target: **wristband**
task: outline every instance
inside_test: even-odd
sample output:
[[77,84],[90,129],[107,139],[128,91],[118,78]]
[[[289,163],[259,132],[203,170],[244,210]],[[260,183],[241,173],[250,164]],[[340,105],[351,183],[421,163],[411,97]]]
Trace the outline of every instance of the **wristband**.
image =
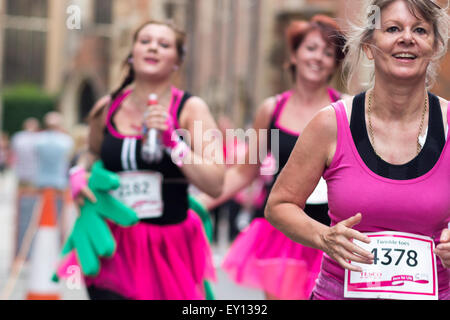
[[174,147],[165,149],[170,153],[170,155],[173,163],[177,165],[180,169],[183,165],[183,161],[189,153],[190,152],[190,148],[183,140],[179,139]]
[[190,151],[190,147],[184,142],[176,132],[173,120],[169,114],[166,121],[167,126],[167,130],[163,132],[161,136],[162,142],[170,156],[171,156],[172,162],[181,168],[183,165],[183,159],[188,155]]
[[[93,166],[91,172],[88,185],[94,194],[97,202],[93,203],[88,200],[80,207],[80,214],[73,226],[72,230],[63,247],[62,252],[63,259],[62,263],[58,268],[58,272],[52,279],[57,282],[58,278],[66,278],[70,276],[70,271],[69,267],[74,264],[79,264],[84,275],[93,277],[97,275],[100,270],[101,263],[100,258],[112,257],[116,250],[117,244],[108,224],[109,221],[123,227],[135,225],[140,220],[133,209],[127,206],[112,196],[110,192],[120,187],[120,177],[116,174],[105,169],[101,161],[97,161]],[[71,171],[72,174],[78,174],[82,176],[83,168],[78,168]]]
[[84,167],[80,166],[75,166],[69,170],[69,176],[70,186],[72,197],[74,200],[78,196],[82,189],[87,186],[87,173]]
[[167,127],[167,130],[163,131],[161,135],[162,144],[167,148],[173,149],[177,146],[179,138],[179,137],[176,133],[173,120],[169,114],[166,120]]

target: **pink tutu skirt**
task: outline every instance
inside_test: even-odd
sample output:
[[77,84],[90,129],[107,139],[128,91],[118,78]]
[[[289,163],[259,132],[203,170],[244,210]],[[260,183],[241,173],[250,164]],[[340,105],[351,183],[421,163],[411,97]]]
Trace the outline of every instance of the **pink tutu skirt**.
[[309,299],[321,267],[322,255],[321,251],[295,243],[274,227],[265,218],[256,218],[250,226],[239,235],[232,245],[223,262],[222,267],[233,280],[238,284],[259,289],[282,300],[300,300]]
[[109,223],[110,229],[117,243],[117,249],[112,258],[101,258],[101,265],[99,274],[95,277],[85,277],[86,285],[108,290],[115,292],[126,298],[136,300],[205,300],[204,280],[216,280],[215,269],[213,265],[210,247],[200,219],[193,211],[189,210],[187,219],[180,224],[163,226],[141,223],[131,227],[121,227],[115,224]]

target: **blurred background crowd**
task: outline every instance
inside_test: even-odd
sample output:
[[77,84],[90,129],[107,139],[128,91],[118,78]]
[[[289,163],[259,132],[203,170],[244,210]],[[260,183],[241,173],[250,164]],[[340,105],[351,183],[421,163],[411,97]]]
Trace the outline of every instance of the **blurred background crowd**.
[[[58,110],[63,116],[62,125],[69,134],[75,134],[97,99],[108,93],[119,84],[122,74],[122,63],[128,52],[131,36],[136,27],[148,19],[171,20],[188,34],[186,60],[179,75],[179,86],[205,99],[216,118],[227,115],[232,126],[243,128],[251,120],[255,110],[264,98],[288,88],[290,79],[289,72],[281,66],[286,62],[285,28],[292,19],[307,19],[319,12],[334,17],[344,31],[359,9],[358,1],[340,0],[131,0],[0,0],[0,83],[2,102],[0,109],[0,130],[2,134],[0,160],[0,167],[6,167],[8,162],[4,150],[13,134],[22,129],[25,118],[34,117],[41,121],[46,113],[52,110]],[[436,86],[432,91],[445,98],[450,86],[450,59],[446,58],[442,64],[442,69]],[[338,74],[332,85],[343,91],[358,92],[360,88],[356,84],[365,77],[364,66],[361,66],[360,78],[355,80],[355,87],[345,89]]]

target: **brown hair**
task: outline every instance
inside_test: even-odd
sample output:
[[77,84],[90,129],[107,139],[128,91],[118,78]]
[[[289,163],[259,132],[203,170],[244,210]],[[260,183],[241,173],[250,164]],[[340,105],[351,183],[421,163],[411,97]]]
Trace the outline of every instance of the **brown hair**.
[[[344,47],[346,41],[344,36],[335,20],[330,17],[323,15],[315,15],[309,21],[297,20],[291,22],[286,31],[286,39],[290,53],[295,52],[300,46],[308,34],[313,31],[318,30],[327,44],[333,46],[335,49],[335,61],[336,67],[339,67],[345,57]],[[296,74],[296,66],[290,63],[289,68],[294,79]]]

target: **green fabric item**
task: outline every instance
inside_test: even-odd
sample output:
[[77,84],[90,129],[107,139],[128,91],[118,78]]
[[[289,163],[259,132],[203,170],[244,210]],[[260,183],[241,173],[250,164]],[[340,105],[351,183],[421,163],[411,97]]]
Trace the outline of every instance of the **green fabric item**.
[[[134,211],[110,195],[109,191],[116,189],[120,186],[120,180],[118,175],[104,169],[102,162],[98,161],[93,165],[88,185],[95,195],[98,201],[94,204],[85,198],[85,205],[80,208],[80,215],[77,219],[71,233],[62,250],[63,256],[75,249],[83,272],[87,276],[94,276],[98,274],[100,267],[99,257],[110,257],[114,254],[116,247],[115,241],[106,223],[105,219],[110,220],[122,226],[131,226],[138,223],[139,219]],[[189,195],[189,207],[198,214],[201,219],[208,239],[211,241],[213,234],[213,228],[210,215],[206,208],[193,197]],[[204,286],[207,300],[215,300],[214,293],[211,285],[208,281],[204,281]],[[58,277],[54,273],[52,281],[58,281]]]
[[202,221],[208,240],[211,242],[213,237],[213,228],[210,213],[202,204],[191,195],[189,195],[188,198],[189,203],[189,207],[195,212],[198,214]]
[[[198,214],[198,215],[202,221],[205,232],[209,241],[212,242],[213,232],[213,228],[211,219],[209,211],[199,202],[190,194],[188,197],[189,206],[194,212]],[[215,296],[211,285],[208,281],[204,281],[204,287],[206,295],[206,300],[215,300]]]
[[110,257],[114,254],[116,247],[116,243],[109,229],[105,219],[107,219],[122,226],[131,226],[139,222],[136,212],[125,205],[109,194],[109,191],[116,189],[120,186],[120,180],[118,175],[106,170],[103,166],[102,162],[98,161],[93,165],[88,185],[95,195],[97,202],[93,203],[86,199],[84,204],[80,209],[80,215],[77,219],[71,233],[62,250],[62,254],[65,255],[75,249],[83,272],[86,276],[94,276],[98,274],[100,267],[99,257]]
[[215,298],[214,292],[211,285],[209,281],[204,281],[204,285],[206,297],[206,301],[207,300],[211,301],[216,299]]

